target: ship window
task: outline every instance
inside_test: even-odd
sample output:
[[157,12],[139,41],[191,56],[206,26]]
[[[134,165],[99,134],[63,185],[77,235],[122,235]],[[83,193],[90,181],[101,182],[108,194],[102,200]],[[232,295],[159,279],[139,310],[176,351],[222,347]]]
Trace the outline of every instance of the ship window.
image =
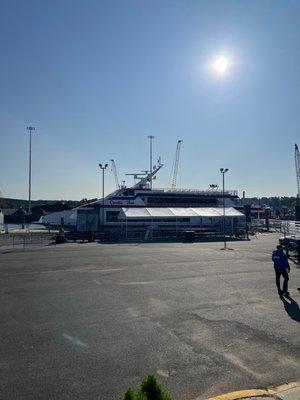
[[123,196],[133,196],[134,194],[134,190],[132,189],[127,189],[123,192]]
[[119,211],[107,211],[106,214],[106,221],[109,222],[114,222],[118,221],[118,219]]
[[171,205],[177,205],[177,204],[189,206],[187,205],[204,205],[208,206],[211,205],[216,205],[217,203],[217,199],[215,198],[208,198],[186,197],[150,197],[149,195],[148,199],[147,204],[152,205],[150,204],[160,205],[158,204]]

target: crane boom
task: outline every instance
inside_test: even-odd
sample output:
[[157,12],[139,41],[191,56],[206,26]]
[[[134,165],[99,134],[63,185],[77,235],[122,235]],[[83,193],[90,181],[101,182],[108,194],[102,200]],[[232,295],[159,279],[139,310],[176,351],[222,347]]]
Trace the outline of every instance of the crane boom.
[[116,167],[115,161],[112,158],[111,161],[111,166],[115,181],[116,189],[119,189],[121,187],[119,181],[119,179]]
[[300,156],[299,149],[297,144],[295,144],[295,161],[296,175],[297,183],[298,195],[300,198]]
[[170,178],[171,182],[171,188],[174,189],[176,188],[176,184],[177,180],[178,170],[180,155],[181,145],[183,141],[182,140],[178,140],[176,149],[175,158]]

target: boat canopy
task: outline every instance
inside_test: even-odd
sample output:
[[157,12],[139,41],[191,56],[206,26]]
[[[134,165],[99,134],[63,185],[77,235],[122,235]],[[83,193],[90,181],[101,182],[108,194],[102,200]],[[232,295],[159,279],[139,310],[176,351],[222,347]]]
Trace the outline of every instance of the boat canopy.
[[[192,217],[209,217],[207,218],[222,217],[223,215],[223,208],[217,207],[214,208],[210,207],[184,208],[161,207],[139,207],[135,208],[133,207],[131,208],[122,208],[120,216],[127,219],[132,218],[148,218],[153,219],[157,218]],[[232,207],[225,207],[225,217],[245,217],[245,215]]]

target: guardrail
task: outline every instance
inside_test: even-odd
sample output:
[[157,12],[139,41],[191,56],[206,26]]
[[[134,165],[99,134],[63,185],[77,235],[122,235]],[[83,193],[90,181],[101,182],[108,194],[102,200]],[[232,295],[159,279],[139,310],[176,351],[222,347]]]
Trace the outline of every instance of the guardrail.
[[[183,193],[192,194],[197,194],[210,195],[215,195],[217,194],[221,196],[223,195],[223,191],[219,189],[214,190],[210,189],[202,189],[204,190],[198,189],[181,189],[175,188],[177,189],[167,188],[155,188],[152,190],[157,191],[159,191],[167,193],[180,193],[185,194]],[[238,196],[238,190],[225,190],[225,195]]]

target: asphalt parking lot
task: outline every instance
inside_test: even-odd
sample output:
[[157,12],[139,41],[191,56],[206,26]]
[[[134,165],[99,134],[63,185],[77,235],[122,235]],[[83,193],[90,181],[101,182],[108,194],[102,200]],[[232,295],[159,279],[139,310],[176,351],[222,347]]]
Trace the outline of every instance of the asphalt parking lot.
[[277,294],[270,254],[278,239],[278,234],[266,234],[247,242],[229,243],[232,250],[221,251],[221,243],[169,244],[67,244],[33,249],[0,251],[1,326],[0,331],[0,399],[118,399],[127,387],[135,385],[147,374],[154,372],[175,400],[203,398],[234,390],[268,386],[299,380],[300,344],[300,294],[297,290],[300,285],[300,267],[291,262],[290,287],[291,299],[281,300]]

